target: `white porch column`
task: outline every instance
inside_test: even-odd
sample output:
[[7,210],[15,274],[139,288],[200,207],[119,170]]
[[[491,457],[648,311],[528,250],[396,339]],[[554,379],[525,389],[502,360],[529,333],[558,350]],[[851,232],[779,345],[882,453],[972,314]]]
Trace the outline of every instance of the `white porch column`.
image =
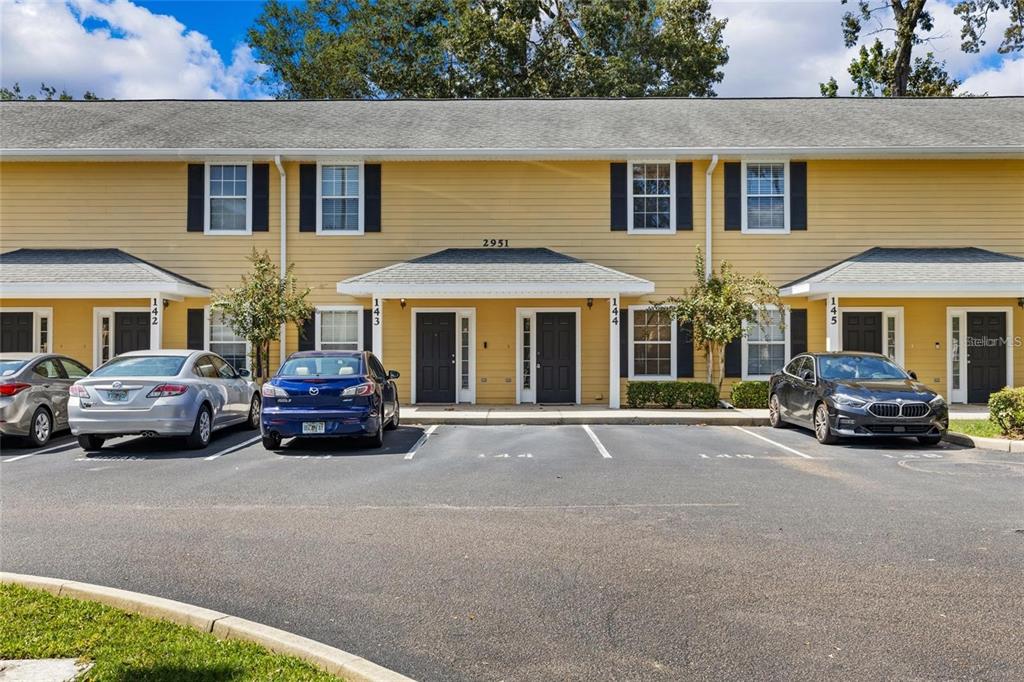
[[384,362],[383,355],[383,313],[384,299],[376,297],[372,299],[372,311],[371,315],[372,333],[373,352],[382,363]]
[[619,327],[620,323],[619,298],[613,297],[609,299],[610,306],[609,345],[610,349],[609,354],[609,409],[620,409],[620,334]]
[[160,350],[162,347],[163,307],[164,300],[162,296],[158,294],[155,297],[151,298],[150,311],[151,326],[150,335],[150,350]]
[[841,342],[841,319],[837,296],[829,294],[826,298],[826,351],[833,352],[840,350]]

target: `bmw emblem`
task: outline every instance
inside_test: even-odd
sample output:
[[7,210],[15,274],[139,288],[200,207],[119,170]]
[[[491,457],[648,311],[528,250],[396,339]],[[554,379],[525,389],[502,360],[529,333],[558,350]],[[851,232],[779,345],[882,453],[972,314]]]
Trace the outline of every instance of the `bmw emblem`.
[[309,388],[309,394],[313,396],[315,396],[319,394],[319,388],[314,386]]
[[122,388],[123,384],[121,381],[113,381],[111,385],[113,389],[118,389]]

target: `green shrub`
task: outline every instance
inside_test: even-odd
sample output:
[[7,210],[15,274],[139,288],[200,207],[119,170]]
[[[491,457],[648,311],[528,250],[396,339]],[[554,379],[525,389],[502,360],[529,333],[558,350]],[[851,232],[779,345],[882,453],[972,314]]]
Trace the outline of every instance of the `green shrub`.
[[990,412],[990,420],[998,426],[1004,435],[1011,437],[1024,437],[1024,387],[1020,388],[1005,388],[991,395],[988,403]]
[[768,407],[769,389],[769,383],[766,381],[743,381],[736,384],[732,387],[731,398],[731,402],[736,408],[759,409],[765,409]]
[[718,403],[718,388],[712,384],[697,382],[659,381],[632,381],[627,383],[626,402],[629,407],[634,408],[656,405],[665,408],[681,407],[702,408],[715,408]]

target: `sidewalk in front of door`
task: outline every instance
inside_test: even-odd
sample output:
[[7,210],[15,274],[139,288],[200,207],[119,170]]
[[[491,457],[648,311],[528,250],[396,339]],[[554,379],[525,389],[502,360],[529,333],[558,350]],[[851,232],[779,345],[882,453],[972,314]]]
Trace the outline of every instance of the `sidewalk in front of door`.
[[420,424],[489,425],[601,424],[657,424],[762,426],[768,424],[768,410],[748,409],[711,409],[699,410],[671,409],[611,409],[602,406],[556,405],[520,405],[498,406],[474,405],[402,405],[401,422]]

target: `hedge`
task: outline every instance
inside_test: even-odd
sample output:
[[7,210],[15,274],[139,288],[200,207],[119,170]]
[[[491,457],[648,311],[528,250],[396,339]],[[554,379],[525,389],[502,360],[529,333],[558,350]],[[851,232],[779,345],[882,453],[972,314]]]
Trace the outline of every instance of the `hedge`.
[[769,383],[766,381],[743,381],[734,385],[732,389],[730,401],[736,408],[759,409],[765,409],[768,407],[769,389]]
[[991,395],[989,399],[990,420],[998,426],[1004,435],[1012,437],[1024,437],[1024,387],[1020,388],[1005,388]]
[[702,408],[715,408],[718,404],[718,391],[716,385],[700,382],[656,381],[632,381],[627,383],[626,400],[628,407],[636,408],[654,405],[665,408],[683,407]]

